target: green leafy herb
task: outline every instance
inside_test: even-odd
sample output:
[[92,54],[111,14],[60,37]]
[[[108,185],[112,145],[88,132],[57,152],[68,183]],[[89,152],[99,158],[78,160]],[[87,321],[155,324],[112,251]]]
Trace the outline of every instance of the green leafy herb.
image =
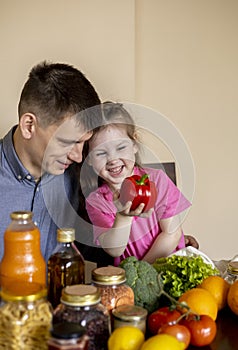
[[153,266],[161,276],[163,283],[165,291],[171,296],[177,299],[186,291],[197,286],[207,277],[211,275],[219,274],[219,271],[211,265],[204,262],[201,256],[193,257],[189,257],[174,255],[170,257],[164,258],[159,258],[154,261]]

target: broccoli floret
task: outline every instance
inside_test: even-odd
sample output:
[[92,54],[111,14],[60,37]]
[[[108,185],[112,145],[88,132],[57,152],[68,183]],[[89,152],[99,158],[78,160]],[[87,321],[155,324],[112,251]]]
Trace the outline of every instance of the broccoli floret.
[[133,289],[135,298],[135,305],[143,307],[147,309],[149,313],[153,312],[154,310],[158,309],[159,305],[159,294],[161,290],[158,279],[158,274],[154,267],[150,264],[144,261],[138,260],[136,257],[132,256],[125,259],[121,262],[119,266],[125,270],[126,274],[126,283]]

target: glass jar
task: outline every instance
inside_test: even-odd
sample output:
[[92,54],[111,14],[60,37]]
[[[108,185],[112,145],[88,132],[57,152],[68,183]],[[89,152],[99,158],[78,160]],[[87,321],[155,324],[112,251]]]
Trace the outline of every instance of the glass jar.
[[107,350],[107,342],[111,332],[110,319],[108,311],[100,302],[100,292],[95,286],[91,285],[78,284],[65,287],[62,291],[61,303],[55,308],[53,315],[53,327],[58,324],[64,322],[76,323],[86,328],[86,333],[89,337],[89,343],[88,350]]
[[74,323],[60,323],[55,325],[51,331],[51,337],[48,341],[48,350],[88,350],[88,344],[89,338],[86,334],[86,328]]
[[4,238],[4,254],[0,265],[1,285],[3,291],[6,289],[8,293],[12,290],[13,294],[17,283],[23,281],[30,282],[25,284],[19,284],[24,287],[22,293],[27,293],[26,288],[31,285],[31,283],[36,283],[42,285],[45,289],[46,285],[46,263],[41,253],[40,244],[40,232],[37,226],[33,223],[32,219],[33,213],[25,211],[20,211],[14,212],[10,215],[12,221],[5,231]]
[[72,228],[62,228],[57,230],[57,238],[58,244],[55,250],[51,256],[48,261],[48,299],[51,303],[54,309],[60,302],[61,294],[63,288],[69,285],[79,284],[83,284],[85,281],[85,265],[84,260],[81,254],[74,244],[75,236],[75,230]]
[[[50,331],[52,319],[52,308],[50,304],[47,300],[47,289],[41,289],[39,285],[37,291],[37,287],[34,283],[32,286],[32,294],[19,295],[18,292],[18,285],[16,285],[16,293],[12,294],[1,291],[2,301],[0,309],[0,349],[17,350],[47,350],[47,342],[50,336]],[[22,292],[23,285],[19,289]]]
[[134,293],[131,287],[126,284],[126,279],[125,270],[119,267],[109,266],[96,268],[92,271],[92,278],[91,276],[92,284],[94,285],[99,289],[101,296],[101,302],[109,311],[109,312],[120,305],[128,304],[130,305],[134,305]]
[[227,269],[224,275],[224,279],[229,283],[231,284],[238,280],[238,262],[237,260],[233,260],[228,263]]
[[139,306],[133,305],[122,305],[112,310],[113,322],[113,329],[114,329],[125,326],[133,326],[139,328],[145,335],[146,331],[146,321],[148,313],[149,312],[145,309]]

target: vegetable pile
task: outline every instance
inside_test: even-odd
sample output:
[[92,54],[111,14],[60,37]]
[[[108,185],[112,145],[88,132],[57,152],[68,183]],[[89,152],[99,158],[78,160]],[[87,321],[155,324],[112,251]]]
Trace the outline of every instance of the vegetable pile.
[[211,265],[204,262],[201,256],[191,257],[172,255],[171,257],[161,258],[156,259],[153,266],[156,270],[161,276],[164,290],[171,296],[177,299],[186,291],[195,287],[201,283],[207,276],[219,274],[219,271]]
[[135,301],[135,305],[143,307],[148,310],[149,313],[157,309],[159,305],[159,297],[161,290],[160,282],[159,284],[158,274],[155,268],[150,264],[144,261],[138,260],[135,256],[130,256],[122,261],[119,266],[125,270],[126,276],[126,283],[133,289],[134,293]]

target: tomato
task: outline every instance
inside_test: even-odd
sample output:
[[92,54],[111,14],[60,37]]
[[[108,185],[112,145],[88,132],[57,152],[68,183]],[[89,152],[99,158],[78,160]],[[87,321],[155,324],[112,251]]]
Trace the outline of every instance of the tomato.
[[191,334],[188,328],[185,326],[181,324],[165,324],[161,326],[158,331],[158,334],[169,334],[176,337],[177,339],[185,344],[185,349],[189,346],[191,337]]
[[175,322],[181,315],[181,313],[177,310],[168,306],[164,306],[155,311],[150,314],[149,315],[147,321],[148,325],[148,329],[151,334],[157,334],[159,329],[161,326],[170,322]]
[[154,182],[148,180],[148,174],[141,175],[143,176],[135,175],[131,176],[124,179],[121,186],[119,199],[123,206],[129,201],[132,201],[131,210],[135,210],[143,202],[145,205],[143,212],[148,210],[154,207],[157,196],[157,191]]
[[190,343],[195,346],[201,347],[202,346],[209,345],[214,339],[216,335],[217,330],[216,323],[210,316],[206,315],[192,315],[192,314],[183,320],[181,320],[181,324],[185,325],[189,330],[191,334],[191,338]]

